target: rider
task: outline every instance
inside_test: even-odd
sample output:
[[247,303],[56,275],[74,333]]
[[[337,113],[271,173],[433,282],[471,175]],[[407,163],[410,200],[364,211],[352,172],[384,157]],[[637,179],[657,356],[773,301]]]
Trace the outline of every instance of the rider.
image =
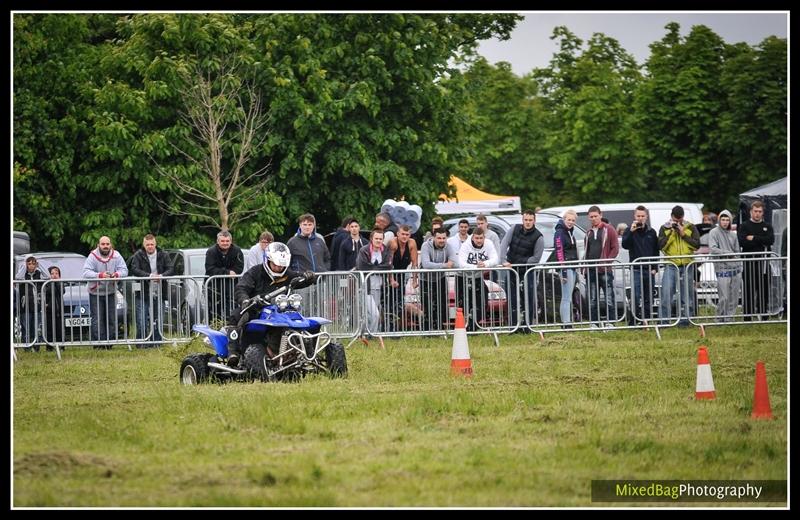
[[[288,286],[295,277],[302,277],[306,279],[293,288],[306,287],[315,283],[316,279],[312,271],[301,273],[288,270],[291,260],[291,254],[287,246],[280,242],[271,242],[266,249],[266,257],[263,264],[254,266],[244,273],[236,287],[234,294],[237,305],[228,319],[226,330],[228,337],[228,365],[237,366],[241,354],[239,339],[243,330],[239,325],[242,315],[242,308],[249,304],[248,298],[267,294],[281,287]],[[248,315],[248,321],[254,319],[261,310],[256,304],[245,311]]]

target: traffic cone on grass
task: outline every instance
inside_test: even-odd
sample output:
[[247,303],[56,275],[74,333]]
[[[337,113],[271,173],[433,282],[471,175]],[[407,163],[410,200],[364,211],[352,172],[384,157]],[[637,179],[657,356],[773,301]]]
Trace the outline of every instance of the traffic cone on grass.
[[451,359],[451,375],[458,375],[467,377],[471,377],[473,374],[472,366],[469,352],[463,312],[461,308],[457,308]]
[[696,400],[712,400],[716,398],[715,391],[710,364],[708,357],[707,349],[704,345],[698,348],[696,387]]
[[752,414],[750,418],[757,419],[773,419],[769,398],[764,361],[758,361],[756,367],[756,375]]

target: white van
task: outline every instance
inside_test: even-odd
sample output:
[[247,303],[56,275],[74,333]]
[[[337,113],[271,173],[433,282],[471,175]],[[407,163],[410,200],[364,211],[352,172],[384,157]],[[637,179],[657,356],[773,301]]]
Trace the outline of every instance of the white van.
[[649,225],[657,231],[662,225],[671,219],[672,208],[678,204],[684,208],[684,219],[694,224],[701,224],[703,216],[702,209],[703,203],[673,202],[648,202],[640,203],[631,203],[590,204],[545,208],[540,211],[562,215],[564,211],[571,208],[577,212],[577,224],[584,229],[589,229],[591,225],[588,218],[588,209],[595,204],[600,208],[603,217],[607,218],[612,226],[616,227],[619,223],[623,222],[630,226],[633,221],[634,210],[637,206],[641,205],[647,208],[649,213]]

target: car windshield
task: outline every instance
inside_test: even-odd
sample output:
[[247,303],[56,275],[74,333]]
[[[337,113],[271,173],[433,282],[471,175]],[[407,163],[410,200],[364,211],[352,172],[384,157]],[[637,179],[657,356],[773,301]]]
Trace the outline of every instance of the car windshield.
[[187,274],[194,276],[205,276],[205,253],[187,255],[187,260],[189,267]]

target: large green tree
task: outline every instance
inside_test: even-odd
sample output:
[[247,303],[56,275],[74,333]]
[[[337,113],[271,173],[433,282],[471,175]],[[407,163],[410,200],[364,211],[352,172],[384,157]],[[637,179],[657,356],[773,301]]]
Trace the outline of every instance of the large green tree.
[[552,169],[549,165],[544,147],[545,139],[545,111],[536,92],[536,86],[530,76],[518,77],[512,72],[510,64],[501,62],[493,66],[481,58],[471,66],[465,75],[468,84],[469,108],[474,126],[471,136],[472,162],[464,164],[464,177],[484,189],[494,193],[512,194],[520,196],[525,207],[535,207],[553,199]]
[[718,35],[705,26],[694,26],[688,36],[681,38],[677,22],[666,25],[667,33],[662,40],[651,45],[651,55],[646,64],[648,73],[636,97],[637,128],[640,142],[639,150],[644,176],[651,180],[651,190],[667,200],[702,201],[714,208],[719,207],[728,196],[720,194],[719,187],[738,181],[728,164],[721,143],[720,123],[727,106],[725,85],[721,80],[726,57],[731,50]]
[[788,166],[787,143],[788,102],[787,89],[787,43],[785,39],[770,36],[754,49],[742,43],[737,45],[732,57],[725,62],[721,79],[727,93],[727,105],[720,122],[721,133],[720,142],[724,156],[732,172],[731,181],[726,185],[715,186],[718,196],[712,209],[735,208],[738,202],[737,194],[764,183],[786,176]]
[[[14,32],[13,37],[13,182],[14,228],[30,232],[33,249],[57,249],[83,251],[98,237],[84,235],[92,226],[98,201],[86,189],[86,183],[105,182],[94,177],[92,153],[88,145],[93,132],[90,114],[97,77],[96,71],[106,49],[105,40],[113,36],[115,16],[108,15],[38,14],[14,14],[13,19]],[[122,210],[110,209],[103,220],[113,226],[119,223],[118,216]],[[108,189],[114,181],[110,179],[104,183]]]
[[[127,105],[130,111],[120,110],[117,96],[111,96],[102,111],[111,115],[109,123],[130,122],[133,135],[106,145],[143,164],[144,152],[162,166],[190,177],[197,174],[191,163],[169,143],[191,134],[192,128],[174,115],[181,105],[181,79],[186,69],[215,67],[223,57],[233,56],[251,72],[259,95],[271,117],[268,137],[253,149],[245,171],[252,172],[271,164],[260,215],[239,223],[233,231],[240,241],[253,240],[264,227],[280,232],[301,213],[315,212],[322,229],[333,227],[345,213],[370,218],[388,196],[429,205],[445,187],[450,173],[464,158],[467,121],[463,108],[463,88],[459,72],[449,64],[454,57],[473,49],[478,40],[492,34],[507,37],[517,17],[510,15],[485,16],[465,15],[239,15],[217,14],[213,15],[141,15],[126,20],[121,43],[115,48],[108,74],[120,79],[105,89],[139,101]],[[147,181],[149,190],[166,190],[165,179],[151,174]],[[235,161],[238,145],[234,142],[230,153],[223,155],[223,168]]]
[[[450,174],[468,159],[467,135],[471,124],[465,110],[465,89],[457,61],[473,53],[479,40],[492,37],[507,38],[520,16],[459,14],[280,14],[217,14],[67,15],[15,15],[15,134],[15,215],[22,227],[43,238],[38,246],[83,250],[104,233],[133,249],[146,231],[155,231],[166,239],[161,244],[180,246],[208,243],[214,232],[203,218],[174,211],[183,193],[175,190],[177,177],[203,191],[206,150],[197,139],[197,127],[188,117],[186,76],[200,70],[216,79],[208,94],[225,108],[219,128],[232,125],[257,96],[270,119],[251,140],[253,144],[239,178],[266,172],[270,182],[252,200],[261,211],[238,222],[233,230],[238,243],[251,242],[265,226],[279,233],[302,212],[315,212],[324,231],[347,213],[370,218],[387,197],[403,198],[431,209],[437,195],[446,188]],[[47,223],[40,209],[54,180],[47,162],[59,162],[59,175],[71,182],[75,196],[63,198],[63,207],[52,212],[54,223]],[[233,172],[241,155],[241,139],[220,140],[218,171]],[[52,133],[50,148],[42,146],[39,127],[62,121],[61,111],[81,109],[73,124]],[[253,86],[239,102],[221,94],[224,82]],[[221,74],[223,61],[235,60],[242,74]],[[36,88],[24,99],[32,78]]]
[[565,27],[556,27],[552,38],[559,40],[559,51],[553,58],[548,68],[535,70],[534,75],[542,89],[549,112],[546,145],[554,178],[561,181],[561,189],[553,201],[561,204],[623,201],[640,196],[645,184],[644,178],[638,174],[632,123],[633,114],[630,108],[635,90],[640,80],[640,74],[634,58],[622,48],[616,40],[599,33],[592,35],[585,48],[582,41]]

